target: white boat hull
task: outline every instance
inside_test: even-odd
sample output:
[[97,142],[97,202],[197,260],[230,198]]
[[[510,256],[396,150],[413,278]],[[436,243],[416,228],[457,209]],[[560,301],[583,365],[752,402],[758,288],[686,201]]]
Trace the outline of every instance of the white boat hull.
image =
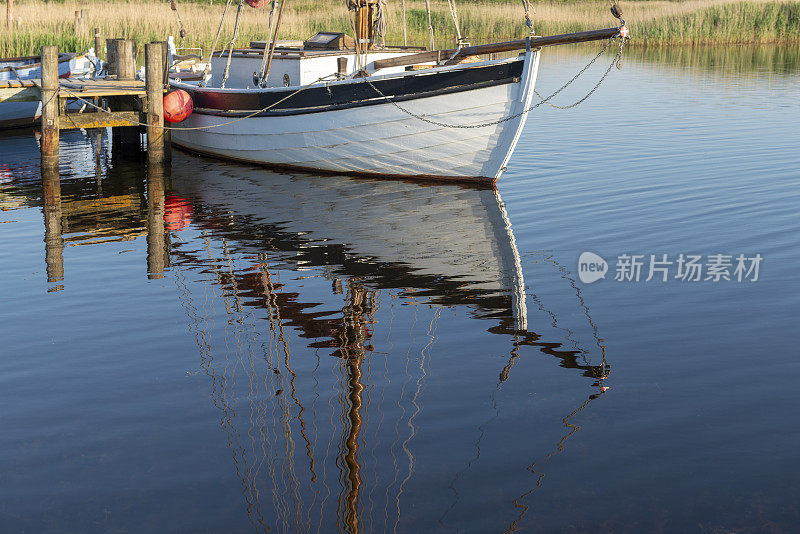
[[[471,88],[391,103],[381,99],[376,103],[336,110],[278,116],[262,116],[243,118],[222,114],[194,113],[172,133],[173,143],[190,150],[224,158],[290,168],[346,174],[404,176],[424,178],[495,181],[504,170],[525,123],[538,67],[538,51],[526,52],[522,74],[515,82]],[[426,75],[435,75],[435,71],[454,70],[450,68],[432,69]],[[485,126],[466,128],[461,126],[477,124]],[[362,80],[349,83],[368,83]]]

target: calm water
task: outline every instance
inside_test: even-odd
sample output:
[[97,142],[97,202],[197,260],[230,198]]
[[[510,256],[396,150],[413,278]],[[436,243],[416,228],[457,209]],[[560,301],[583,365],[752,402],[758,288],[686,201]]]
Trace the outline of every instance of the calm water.
[[[61,188],[39,174],[36,136],[23,131],[0,137],[0,274],[2,278],[0,317],[0,531],[43,531],[381,531],[792,531],[800,521],[800,432],[796,423],[800,289],[800,58],[797,48],[705,51],[633,51],[594,96],[575,110],[538,109],[532,117],[497,192],[453,186],[280,174],[176,153],[170,175],[147,174],[141,162],[118,160],[103,138],[100,162],[94,160],[95,133],[62,135]],[[673,264],[667,281],[645,280],[651,253],[675,261],[680,254],[762,256],[758,280],[680,281]],[[547,95],[586,63],[582,53],[546,51],[538,86]],[[611,273],[590,285],[578,278],[578,256],[586,250],[604,257]],[[613,280],[622,254],[642,254],[645,262],[640,282]],[[580,97],[606,68],[600,63],[575,90],[558,96],[557,105]]]

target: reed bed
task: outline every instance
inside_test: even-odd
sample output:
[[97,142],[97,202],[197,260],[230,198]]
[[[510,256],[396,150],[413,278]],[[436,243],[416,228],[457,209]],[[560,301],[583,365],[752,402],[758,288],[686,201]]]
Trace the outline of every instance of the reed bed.
[[[634,45],[681,44],[800,43],[800,0],[740,0],[628,1],[620,0]],[[57,44],[62,51],[84,50],[92,45],[92,28],[99,27],[103,36],[129,38],[141,43],[164,39],[166,35],[178,35],[179,28],[175,14],[166,1],[148,0],[141,2],[114,1],[46,2],[35,0],[17,0],[14,7],[15,28],[0,32],[0,57],[37,54],[43,44]],[[464,1],[457,3],[462,33],[474,43],[520,37],[527,33],[520,1]],[[616,25],[616,20],[609,14],[607,0],[575,0],[571,1],[535,2],[535,30],[540,35],[564,33]],[[280,38],[301,39],[323,30],[352,32],[352,22],[343,0],[291,0],[287,3]],[[210,47],[218,27],[223,1],[178,3],[180,15],[188,32],[185,46]],[[408,0],[406,13],[408,44],[428,45],[427,16],[424,1]],[[269,10],[245,8],[237,44],[244,47],[252,39],[265,40]],[[452,46],[454,39],[452,19],[445,0],[432,0],[432,18],[437,46]],[[388,0],[388,43],[403,43],[402,13],[399,0]],[[78,8],[87,10],[89,17],[86,31],[75,34],[74,13]],[[229,39],[232,33],[235,7],[231,8],[223,29],[221,42]]]

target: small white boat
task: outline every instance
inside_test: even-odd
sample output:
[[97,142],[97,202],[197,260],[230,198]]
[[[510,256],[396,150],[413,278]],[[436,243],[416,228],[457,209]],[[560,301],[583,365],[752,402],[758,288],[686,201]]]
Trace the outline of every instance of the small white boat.
[[[304,42],[263,44],[251,43],[251,48],[213,54],[210,81],[207,85],[171,80],[171,87],[190,93],[195,111],[171,133],[174,144],[192,151],[223,158],[285,168],[344,174],[494,182],[503,173],[526,123],[534,92],[541,46],[612,38],[620,35],[620,28],[473,46],[461,42],[456,50],[424,51],[402,47],[379,47],[369,35],[356,34],[356,41],[343,34],[321,33]],[[522,51],[517,57],[496,59],[496,52]],[[368,43],[357,50],[356,43]]]
[[[0,87],[35,86],[34,80],[41,79],[41,66],[40,55],[6,59],[0,59]],[[16,102],[12,101],[0,102],[0,129],[33,126],[41,115],[41,102],[33,101]],[[102,63],[94,54],[94,49],[82,54],[59,54],[59,78],[74,77],[78,78],[89,76],[99,71],[102,67]]]

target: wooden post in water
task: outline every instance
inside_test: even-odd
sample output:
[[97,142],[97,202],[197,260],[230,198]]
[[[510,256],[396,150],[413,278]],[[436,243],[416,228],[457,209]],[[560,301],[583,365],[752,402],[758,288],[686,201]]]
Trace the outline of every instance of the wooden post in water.
[[41,166],[43,170],[54,168],[57,174],[59,154],[59,102],[58,93],[59,87],[58,54],[57,45],[44,45],[41,54],[42,71],[41,84],[42,94],[41,98],[42,104],[41,127],[42,131],[41,144]]
[[[103,53],[102,46],[103,42],[100,35],[100,28],[95,27],[94,30],[94,49],[95,56],[99,59],[103,57],[102,54]],[[98,74],[100,73],[95,73]]]
[[163,47],[161,42],[152,42],[145,45],[145,56],[147,107],[147,151],[148,161],[154,164],[162,163],[167,159],[165,153],[167,149],[165,141],[163,102],[164,75],[163,71],[162,54]]
[[[64,276],[63,255],[64,244],[62,234],[62,216],[60,182],[58,167],[42,167],[42,182],[44,203],[45,243],[45,256],[47,279],[48,283],[62,281]],[[63,286],[58,286],[48,291],[60,290]]]

